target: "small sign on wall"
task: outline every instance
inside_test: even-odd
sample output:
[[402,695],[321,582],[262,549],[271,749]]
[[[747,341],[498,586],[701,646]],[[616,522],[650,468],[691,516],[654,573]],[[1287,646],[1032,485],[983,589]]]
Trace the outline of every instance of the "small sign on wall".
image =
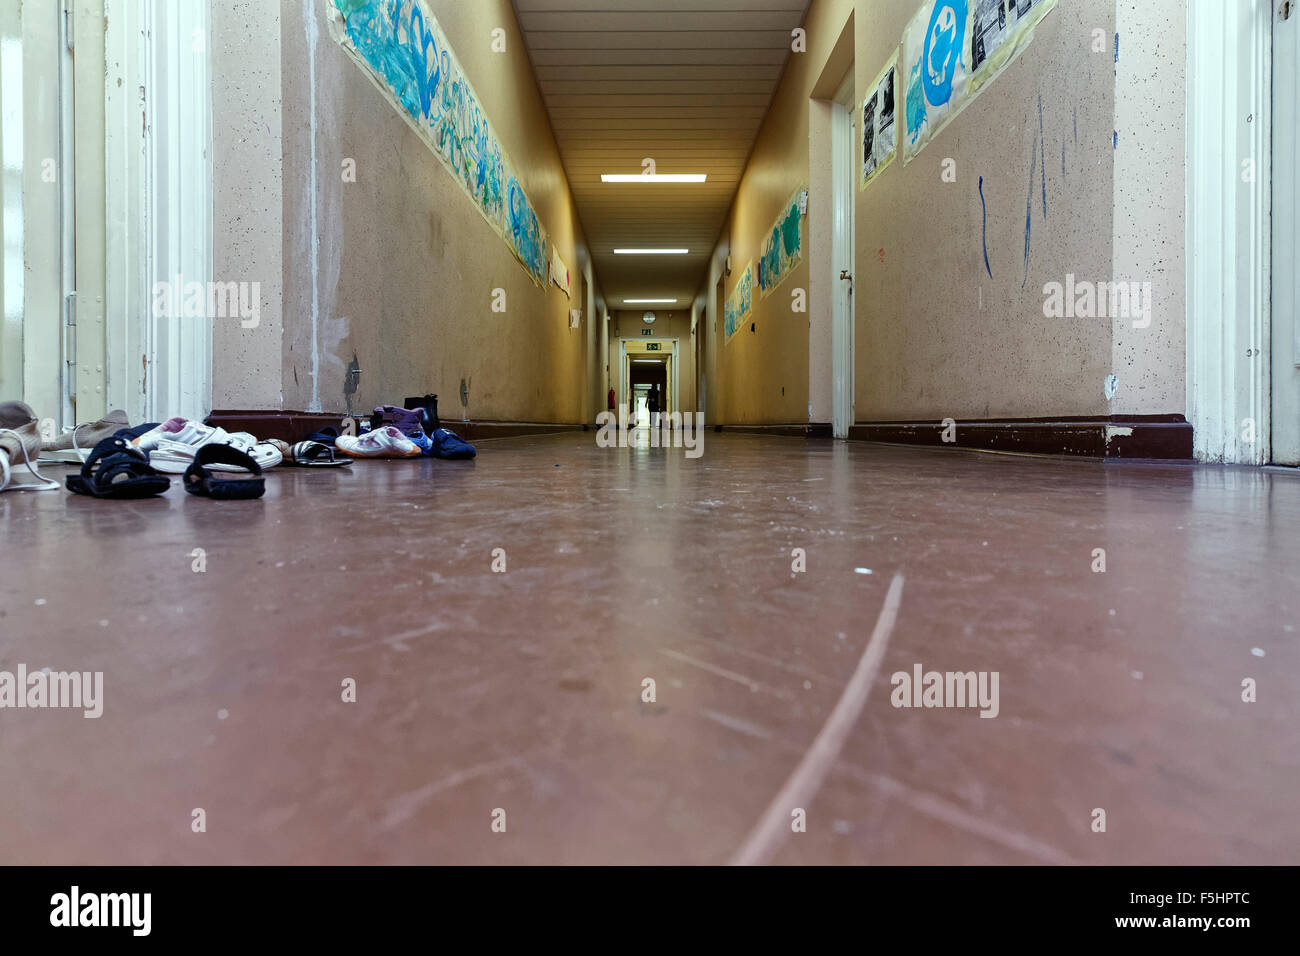
[[642,336],[650,336],[654,334],[654,330],[650,329],[642,329],[641,332]]
[[654,342],[656,343],[648,343],[646,347],[647,351],[652,352],[656,352],[661,350],[661,343]]
[[581,315],[581,311],[578,309],[570,309],[570,329],[576,329],[580,327]]

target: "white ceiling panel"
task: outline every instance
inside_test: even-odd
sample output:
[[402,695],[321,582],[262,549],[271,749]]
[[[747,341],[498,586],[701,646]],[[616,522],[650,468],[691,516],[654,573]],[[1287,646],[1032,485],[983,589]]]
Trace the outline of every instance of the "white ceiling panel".
[[[684,306],[699,287],[758,130],[790,52],[791,31],[802,24],[809,0],[513,0],[541,92],[546,103],[592,254],[598,281],[611,308],[621,307],[624,298],[677,298]],[[707,173],[705,184],[602,184],[601,173],[639,174],[646,157],[653,158],[659,173]],[[615,256],[612,250],[627,247],[689,247],[690,255],[667,257]]]

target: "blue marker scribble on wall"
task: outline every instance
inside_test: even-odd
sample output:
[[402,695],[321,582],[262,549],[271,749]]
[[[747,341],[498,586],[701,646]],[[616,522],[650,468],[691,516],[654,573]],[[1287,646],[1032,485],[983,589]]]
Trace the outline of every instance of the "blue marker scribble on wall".
[[987,242],[987,210],[983,187],[984,178],[980,175],[979,180],[979,192],[981,201],[983,217],[982,230],[982,236],[984,260],[989,277],[992,278],[991,267],[989,261]]
[[1040,163],[1042,198],[1042,214],[1045,221],[1047,216],[1047,195],[1046,182],[1045,147],[1046,141],[1045,137],[1042,96],[1038,96],[1038,109],[1040,124],[1040,136],[1039,140],[1040,152]]
[[1030,175],[1027,200],[1025,230],[1024,261],[1024,278],[1022,282],[1022,289],[1026,287],[1029,271],[1029,266],[1031,243],[1033,198],[1036,168],[1035,155],[1038,151],[1038,143],[1035,143],[1030,158]]
[[421,0],[333,0],[344,21],[344,32],[354,51],[385,86],[419,130],[424,139],[460,183],[495,229],[502,232],[511,249],[539,285],[545,283],[547,274],[546,241],[535,212],[517,181],[507,174],[507,163],[501,146],[478,99],[436,21]]
[[783,281],[802,258],[802,246],[800,202],[801,189],[792,199],[762,245],[758,267],[758,284],[764,294],[769,293]]

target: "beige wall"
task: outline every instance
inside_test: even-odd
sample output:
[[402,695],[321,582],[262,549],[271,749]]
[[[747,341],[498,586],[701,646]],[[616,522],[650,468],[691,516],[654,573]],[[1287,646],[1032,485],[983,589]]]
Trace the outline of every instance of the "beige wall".
[[[214,115],[218,146],[218,275],[232,275],[241,258],[257,261],[264,291],[283,283],[283,303],[267,303],[259,336],[224,330],[215,341],[215,406],[356,412],[429,391],[438,392],[449,417],[460,417],[459,383],[469,381],[469,416],[476,419],[573,422],[590,420],[599,356],[592,324],[598,288],[589,282],[587,303],[577,300],[589,259],[563,168],[509,0],[431,0],[430,5],[494,126],[543,224],[572,274],[572,300],[553,285],[538,288],[436,157],[331,35],[326,16],[331,0],[243,0],[213,14],[229,39],[232,55],[216,59],[218,95]],[[492,30],[506,30],[507,52],[492,52]],[[354,356],[361,374],[354,394],[345,389]],[[506,313],[491,311],[495,288],[506,292]],[[343,181],[345,159],[355,160],[356,182]],[[584,310],[579,329],[569,328],[569,308]],[[248,35],[249,22],[275,27]]]
[[1115,149],[1113,261],[1116,281],[1151,281],[1153,306],[1150,328],[1137,329],[1131,320],[1117,319],[1113,326],[1112,368],[1119,384],[1111,405],[1112,414],[1183,413],[1186,406],[1186,126],[1187,10],[1186,3],[1153,3],[1149,0],[1117,0],[1117,30],[1121,38],[1120,58],[1116,65],[1115,130],[1120,132]]
[[[1182,88],[1167,71],[1181,75],[1186,26],[1180,17],[1140,13],[1134,0],[1064,0],[1037,28],[1034,42],[906,167],[900,155],[865,191],[856,191],[856,420],[871,421],[1167,413],[1183,413]],[[809,141],[809,124],[825,129],[809,98],[829,96],[823,72],[833,72],[835,43],[852,15],[857,102],[893,52],[918,3],[814,0],[807,16],[808,52],[792,56],[746,170],[718,250],[734,257],[728,293],[792,190],[819,179],[819,143]],[[828,232],[812,205],[806,228],[806,259],[774,294],[757,302],[752,320],[725,345],[719,340],[708,387],[718,395],[708,417],[715,422],[791,422],[829,418],[825,384],[809,381],[828,365],[819,337],[810,338],[808,317],[790,312],[790,289],[811,286],[810,313],[825,317],[827,284],[809,270],[829,268],[814,241]],[[1066,273],[1094,281],[1156,281],[1158,330],[1144,336],[1107,319],[1054,319],[1043,317],[1044,284],[1065,281]],[[1118,1],[1135,33],[1123,38],[1120,70],[1112,56]],[[987,209],[987,242],[992,278],[984,267],[980,176]],[[1104,380],[1114,370],[1122,383],[1113,405],[1104,398]],[[942,182],[942,163],[950,157],[956,162],[957,182]],[[1092,50],[1095,29],[1105,36],[1103,53]],[[1117,123],[1123,127],[1118,152],[1111,141]],[[1030,218],[1028,266],[1025,260],[1026,211]]]
[[[277,0],[233,0],[212,5],[213,61],[213,144],[214,150],[213,275],[221,281],[258,282],[261,288],[260,321],[256,328],[244,329],[239,321],[216,321],[213,332],[213,407],[217,409],[278,409],[282,407],[281,348],[284,331],[282,235],[283,146],[281,136],[281,17]],[[258,23],[258,30],[248,30],[248,23]]]

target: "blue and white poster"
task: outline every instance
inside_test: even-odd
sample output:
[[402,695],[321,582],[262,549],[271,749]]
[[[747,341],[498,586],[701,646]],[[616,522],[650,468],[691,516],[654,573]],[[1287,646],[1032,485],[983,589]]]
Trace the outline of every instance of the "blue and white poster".
[[970,0],[926,0],[905,30],[902,46],[902,67],[905,86],[905,110],[904,163],[909,162],[958,112],[969,94],[970,64],[969,60]]
[[545,285],[548,274],[547,235],[469,81],[426,0],[333,0],[328,14],[332,35],[351,55],[438,158],[538,285]]

